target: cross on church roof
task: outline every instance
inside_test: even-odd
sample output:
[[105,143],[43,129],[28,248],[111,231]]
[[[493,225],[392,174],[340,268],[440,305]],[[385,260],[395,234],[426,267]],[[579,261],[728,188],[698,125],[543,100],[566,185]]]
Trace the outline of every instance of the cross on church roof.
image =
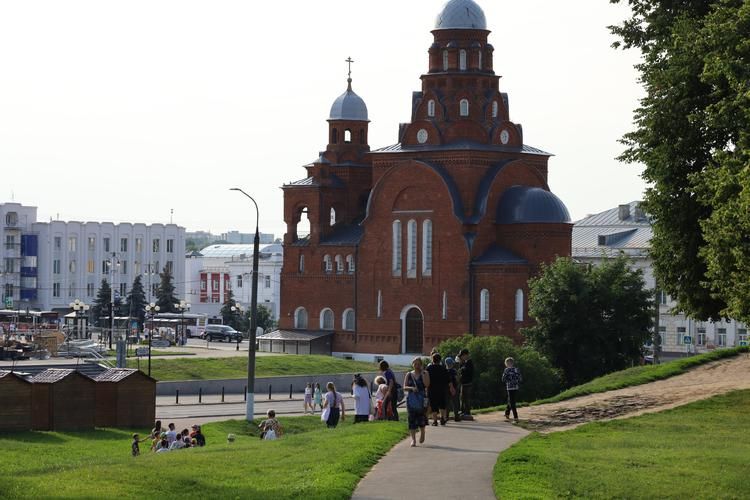
[[351,86],[352,79],[351,76],[351,64],[355,62],[350,56],[344,61],[348,63],[348,80],[347,78],[348,86],[348,90],[352,91]]

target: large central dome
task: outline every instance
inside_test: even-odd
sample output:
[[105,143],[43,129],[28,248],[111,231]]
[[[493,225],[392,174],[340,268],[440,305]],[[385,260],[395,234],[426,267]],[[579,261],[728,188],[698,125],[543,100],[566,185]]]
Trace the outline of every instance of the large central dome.
[[445,5],[436,18],[435,29],[477,29],[486,30],[486,19],[483,10],[472,0],[450,0]]

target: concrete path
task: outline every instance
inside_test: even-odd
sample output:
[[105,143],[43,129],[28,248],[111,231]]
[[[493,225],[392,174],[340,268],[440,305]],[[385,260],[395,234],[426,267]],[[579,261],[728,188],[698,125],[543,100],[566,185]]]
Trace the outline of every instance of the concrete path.
[[492,480],[492,472],[499,453],[528,434],[525,430],[506,422],[502,414],[476,416],[476,421],[450,422],[444,427],[428,426],[425,443],[412,449],[409,437],[398,444],[378,462],[359,484],[352,498],[358,500],[413,499],[422,497],[428,491],[433,498],[476,499],[495,499]]

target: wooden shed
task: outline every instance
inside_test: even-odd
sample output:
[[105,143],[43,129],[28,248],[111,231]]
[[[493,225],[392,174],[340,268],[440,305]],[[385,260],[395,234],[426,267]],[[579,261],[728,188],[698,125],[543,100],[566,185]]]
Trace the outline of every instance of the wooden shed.
[[264,352],[269,352],[293,354],[311,354],[332,355],[332,347],[333,331],[312,331],[314,332],[291,330],[275,330],[258,337],[259,347],[259,351]]
[[138,370],[111,368],[94,377],[96,385],[96,427],[151,427],[155,420],[156,380]]
[[32,384],[28,379],[13,372],[5,371],[0,370],[0,431],[29,431],[32,427],[31,417],[32,413]]
[[48,369],[30,378],[32,385],[32,430],[52,430],[56,431],[93,429],[95,425],[95,382],[90,378],[72,369]]

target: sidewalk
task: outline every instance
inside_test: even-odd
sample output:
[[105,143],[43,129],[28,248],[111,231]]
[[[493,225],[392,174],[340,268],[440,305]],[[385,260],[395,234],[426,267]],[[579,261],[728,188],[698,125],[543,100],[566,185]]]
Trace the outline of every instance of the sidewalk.
[[[444,427],[427,426],[425,443],[414,448],[409,447],[409,437],[398,444],[380,460],[359,484],[352,498],[356,500],[415,499],[430,491],[437,498],[483,499],[494,500],[492,473],[499,453],[527,435],[528,431],[506,422],[501,413],[476,416],[476,421],[450,422]],[[404,420],[407,416],[402,411],[401,416]]]

